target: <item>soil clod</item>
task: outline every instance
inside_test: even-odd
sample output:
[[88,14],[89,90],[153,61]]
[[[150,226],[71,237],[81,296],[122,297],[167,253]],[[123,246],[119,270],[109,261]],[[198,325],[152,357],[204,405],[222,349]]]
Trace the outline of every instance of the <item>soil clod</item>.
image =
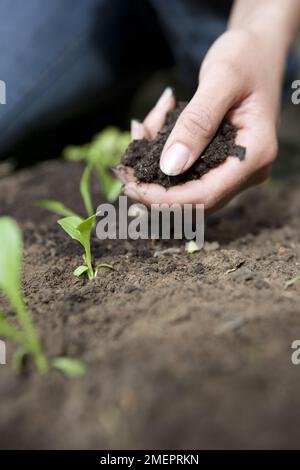
[[187,172],[177,176],[167,176],[160,170],[159,163],[161,154],[168,137],[172,130],[180,114],[186,106],[186,103],[180,102],[172,112],[168,113],[165,125],[154,140],[150,141],[145,139],[135,140],[131,143],[122,158],[122,164],[133,168],[136,177],[140,182],[155,183],[159,184],[165,187],[169,187],[189,181],[198,179],[213,168],[219,165],[223,162],[230,156],[235,156],[241,160],[245,158],[246,149],[240,145],[236,145],[235,142],[237,131],[236,127],[226,120],[223,121],[214,137],[201,156]]

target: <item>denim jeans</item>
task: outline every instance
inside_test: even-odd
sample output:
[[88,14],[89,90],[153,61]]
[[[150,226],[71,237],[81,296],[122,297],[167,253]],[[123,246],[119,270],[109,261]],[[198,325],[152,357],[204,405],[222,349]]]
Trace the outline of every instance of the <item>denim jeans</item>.
[[199,66],[210,45],[225,29],[232,1],[228,0],[137,0],[25,0],[1,0],[0,5],[0,79],[6,83],[6,104],[0,105],[0,154],[25,134],[41,125],[56,123],[77,112],[83,107],[87,107],[96,99],[106,96],[107,90],[114,85],[115,89],[121,88],[125,76],[132,80],[138,69],[150,62],[161,67],[162,62],[170,60],[176,63],[180,74],[190,93],[196,88]]

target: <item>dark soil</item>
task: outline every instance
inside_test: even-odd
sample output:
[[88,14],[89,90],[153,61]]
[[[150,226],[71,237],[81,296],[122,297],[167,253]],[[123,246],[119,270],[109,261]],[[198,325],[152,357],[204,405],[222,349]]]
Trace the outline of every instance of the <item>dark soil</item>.
[[[270,183],[245,193],[226,209],[211,217],[207,223],[204,249],[192,255],[185,254],[183,242],[94,240],[93,249],[97,261],[113,263],[115,269],[102,271],[94,281],[74,277],[71,272],[81,261],[81,249],[60,230],[53,215],[31,206],[38,198],[55,197],[79,212],[82,208],[78,191],[81,168],[79,164],[54,161],[0,179],[0,213],[15,215],[23,230],[25,242],[24,290],[49,357],[63,354],[83,360],[89,369],[82,379],[69,380],[56,371],[42,378],[32,368],[23,376],[16,375],[9,365],[0,366],[0,448],[76,448],[299,448],[300,405],[300,367],[291,364],[291,343],[300,337],[300,282],[286,289],[285,282],[300,273],[300,194],[299,177],[280,183]],[[161,250],[176,246],[177,252],[161,255]],[[8,342],[8,363],[16,346]],[[95,202],[100,203],[102,198],[96,190]]]
[[242,160],[245,156],[246,150],[244,147],[235,144],[237,130],[232,124],[227,121],[222,122],[215,136],[211,142],[206,148],[203,153],[191,168],[183,174],[176,176],[166,176],[160,169],[159,163],[161,154],[168,137],[172,130],[180,114],[188,103],[179,103],[177,107],[171,112],[167,116],[165,125],[154,140],[150,141],[144,139],[132,141],[122,158],[122,164],[133,168],[136,177],[140,182],[155,183],[168,187],[198,179],[209,171],[222,163],[230,156],[236,156]]

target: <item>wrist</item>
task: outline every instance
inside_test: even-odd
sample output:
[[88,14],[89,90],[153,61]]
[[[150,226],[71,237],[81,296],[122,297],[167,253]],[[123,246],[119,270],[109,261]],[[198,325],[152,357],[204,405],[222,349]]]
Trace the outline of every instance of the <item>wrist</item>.
[[252,34],[256,41],[274,63],[274,67],[283,68],[288,55],[289,50],[296,35],[300,20],[300,4],[299,0],[285,0],[284,6],[282,0],[235,0],[234,6],[231,14],[228,26],[228,31],[241,30]]

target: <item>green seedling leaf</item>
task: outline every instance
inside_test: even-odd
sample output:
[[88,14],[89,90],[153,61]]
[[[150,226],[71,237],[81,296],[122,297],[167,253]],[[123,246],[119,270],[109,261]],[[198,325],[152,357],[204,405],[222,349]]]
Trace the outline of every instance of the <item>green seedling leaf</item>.
[[96,215],[94,214],[79,224],[77,228],[80,234],[81,238],[81,243],[83,246],[85,250],[85,261],[88,267],[88,276],[90,280],[94,277],[94,273],[92,265],[91,249],[90,245],[90,241],[91,233],[96,217]]
[[102,189],[104,194],[106,198],[109,202],[114,202],[118,197],[121,191],[122,187],[122,182],[111,176],[109,172],[109,169],[105,168],[100,164],[97,164],[96,167],[97,173],[102,185]]
[[90,143],[79,146],[68,146],[64,149],[63,153],[63,157],[67,160],[74,161],[81,161],[87,159],[90,147]]
[[200,251],[201,247],[200,249],[199,247],[195,241],[191,240],[192,241],[187,242],[185,246],[185,251],[190,254],[192,254],[198,251]]
[[79,377],[83,376],[86,372],[86,368],[84,364],[80,361],[78,360],[65,357],[58,357],[54,359],[53,359],[51,364],[53,368],[56,368],[67,376],[73,378]]
[[22,237],[21,232],[16,222],[11,218],[6,216],[0,218],[0,288],[8,298],[12,305],[14,307],[18,306],[21,301],[20,282],[22,253]]
[[88,216],[90,216],[94,213],[91,195],[90,188],[90,177],[93,166],[90,162],[86,167],[82,175],[80,183],[80,193],[81,193]]
[[82,221],[78,224],[77,229],[80,233],[83,246],[90,246],[90,239],[92,228],[93,228],[96,217],[96,215],[95,214]]
[[26,347],[21,346],[21,347],[17,349],[18,350],[14,353],[13,360],[13,367],[17,372],[21,372],[24,369],[25,359],[28,353],[28,351],[26,348]]
[[114,270],[113,266],[109,264],[105,263],[101,263],[97,265],[96,264],[95,271],[95,278],[97,275],[99,270],[102,269],[109,269]]
[[78,224],[77,229],[80,233],[83,246],[89,245],[90,243],[90,239],[92,228],[93,228],[96,217],[95,213],[94,215],[91,216],[84,220],[83,220]]
[[[83,160],[87,162],[88,166],[83,175],[81,183],[81,192],[88,215],[92,215],[93,211],[89,187],[90,173],[91,169],[89,165],[96,167],[97,173],[102,185],[103,191],[105,196],[109,202],[115,201],[118,197],[121,191],[122,183],[110,174],[110,168],[117,166],[120,162],[121,156],[128,146],[131,140],[131,136],[129,132],[122,132],[118,129],[114,127],[107,127],[101,132],[94,136],[93,141],[81,146],[67,146],[63,153],[64,158],[74,161],[79,161]],[[60,214],[68,216],[72,214]]]
[[[6,318],[4,314],[0,311],[0,336],[10,339],[21,344],[21,348],[19,348],[14,356],[13,365],[17,370],[21,370],[23,366],[25,354],[29,354],[33,356],[38,371],[42,374],[48,373],[50,365],[45,355],[32,319],[31,313],[25,303],[21,287],[22,242],[22,234],[16,222],[11,217],[0,217],[0,290],[2,290],[10,302],[18,319],[19,327],[17,327]],[[91,224],[90,220],[84,221],[79,217],[75,216],[65,217],[72,220],[65,224],[66,231],[74,238],[85,244],[85,231]],[[62,370],[69,376],[78,376],[83,374],[85,370],[83,364],[76,360],[64,358],[57,358],[52,366]],[[85,226],[79,230],[75,228],[79,225]]]
[[68,208],[62,203],[58,201],[54,200],[50,200],[44,199],[46,200],[41,200],[34,203],[35,206],[41,208],[48,210],[58,215],[63,216],[77,216],[77,214]]
[[87,266],[87,271],[89,279],[91,279],[94,277],[94,273],[92,265],[90,242],[91,232],[96,218],[95,214],[90,217],[84,220],[79,217],[68,217],[58,220],[58,223],[72,239],[77,240],[83,247],[85,251],[84,260]]
[[78,266],[74,271],[73,274],[77,277],[79,277],[84,273],[88,271],[88,266],[86,265],[82,265]]
[[[42,348],[29,311],[26,306],[23,298],[23,294],[21,290],[21,275],[22,253],[22,237],[21,232],[16,222],[11,217],[0,217],[0,288],[8,298],[17,315],[24,338],[25,347],[31,352],[34,357],[36,365],[41,374],[48,371],[48,363],[43,353]],[[4,328],[8,328],[7,322]],[[10,329],[11,334],[14,331]]]
[[104,167],[115,166],[119,164],[121,155],[125,150],[131,141],[131,137],[129,132],[122,132],[118,129],[114,127],[108,127],[100,133],[96,135],[91,143],[88,156],[88,160],[97,163],[101,163]]
[[81,217],[77,216],[69,216],[58,220],[58,223],[63,229],[72,239],[76,240],[82,244],[82,243],[81,235],[77,228],[78,226],[83,220]]
[[3,337],[18,342],[23,342],[25,338],[21,331],[20,331],[11,323],[6,319],[3,313],[0,313],[0,337]]
[[287,288],[291,286],[300,281],[300,275],[297,276],[293,278],[288,280],[285,284],[285,288]]
[[110,264],[105,263],[101,263],[97,265],[96,264],[96,269],[98,270],[102,268],[107,268],[113,270],[114,270],[113,266]]

